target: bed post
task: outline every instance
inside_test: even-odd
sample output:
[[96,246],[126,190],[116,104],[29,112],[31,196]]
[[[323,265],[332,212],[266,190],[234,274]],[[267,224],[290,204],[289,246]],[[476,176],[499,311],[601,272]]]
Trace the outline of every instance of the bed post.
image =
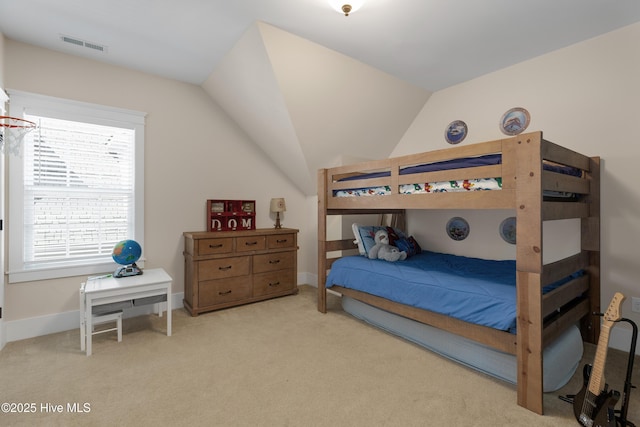
[[326,248],[327,230],[327,218],[326,197],[327,169],[318,169],[318,209],[317,213],[318,219],[318,228],[317,232],[318,246],[318,276],[317,280],[318,294],[317,309],[322,313],[326,313],[326,297],[327,299],[325,284],[326,286],[327,258]]
[[[581,218],[581,249],[588,252],[589,256],[589,265],[588,269],[589,279],[589,291],[590,313],[600,313],[601,309],[600,298],[601,294],[600,273],[600,157],[591,157],[589,164],[589,171],[586,177],[590,182],[590,189],[587,202],[589,203],[589,218]],[[597,344],[599,338],[600,328],[600,320],[591,315],[584,318],[581,323],[581,329],[583,340],[590,343]]]
[[515,180],[516,192],[517,243],[516,254],[517,286],[517,397],[519,405],[539,414],[543,414],[543,359],[542,278],[543,261],[542,252],[542,157],[541,151],[542,132],[516,136],[512,149],[517,163]]

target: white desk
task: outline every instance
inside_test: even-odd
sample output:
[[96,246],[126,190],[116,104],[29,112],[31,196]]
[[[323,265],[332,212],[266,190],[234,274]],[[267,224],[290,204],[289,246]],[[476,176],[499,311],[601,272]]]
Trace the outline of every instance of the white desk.
[[[142,275],[119,278],[106,277],[89,280],[82,284],[80,290],[80,322],[81,350],[85,350],[88,357],[92,352],[92,333],[93,329],[92,318],[93,307],[106,304],[128,301],[143,298],[166,295],[167,325],[167,336],[171,336],[171,324],[172,320],[171,303],[171,287],[172,279],[162,268],[144,270]],[[158,314],[162,315],[161,304],[158,304]]]

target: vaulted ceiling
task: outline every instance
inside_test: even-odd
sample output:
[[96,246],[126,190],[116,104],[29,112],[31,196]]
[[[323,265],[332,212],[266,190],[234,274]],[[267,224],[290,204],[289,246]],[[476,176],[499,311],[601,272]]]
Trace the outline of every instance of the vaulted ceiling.
[[353,159],[385,158],[389,155],[430,95],[429,91],[412,85],[353,59],[264,23],[257,23],[251,27],[220,62],[203,87],[251,137],[305,194],[311,195],[316,193],[316,172],[318,168],[337,165]]
[[[261,21],[353,58],[432,92],[610,31],[640,21],[640,2],[636,0],[546,0],[524,1],[500,0],[364,0],[361,9],[347,17],[334,11],[327,0],[13,0],[0,0],[0,31],[9,38],[58,51],[84,56],[196,84],[202,84],[230,49],[255,22]],[[101,51],[61,41],[62,35],[106,48]]]

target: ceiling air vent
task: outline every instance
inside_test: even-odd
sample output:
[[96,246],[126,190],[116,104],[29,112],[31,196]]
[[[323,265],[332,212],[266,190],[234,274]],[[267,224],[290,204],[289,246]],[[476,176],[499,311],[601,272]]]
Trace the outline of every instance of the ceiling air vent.
[[84,46],[84,42],[82,40],[78,40],[70,37],[65,36],[61,36],[61,39],[65,42],[80,46]]
[[104,52],[105,48],[104,46],[92,43],[86,42],[84,44],[85,47],[99,51]]
[[68,36],[62,35],[61,34],[60,38],[63,42],[71,44],[77,46],[84,47],[101,52],[106,52],[108,47],[95,43],[89,42],[76,38]]

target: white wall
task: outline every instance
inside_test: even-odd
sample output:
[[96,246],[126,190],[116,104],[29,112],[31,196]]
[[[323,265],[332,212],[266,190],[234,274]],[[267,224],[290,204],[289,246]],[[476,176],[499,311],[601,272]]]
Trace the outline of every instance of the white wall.
[[[640,92],[640,23],[607,34],[434,93],[391,155],[395,156],[447,147],[443,133],[450,122],[459,118],[467,123],[469,132],[462,145],[504,137],[498,126],[502,113],[513,107],[524,107],[531,113],[531,123],[527,130],[543,130],[545,138],[588,155],[602,157],[602,227],[601,231],[602,309],[605,310],[616,290],[628,296],[622,307],[622,315],[640,323],[640,314],[631,312],[631,296],[640,296],[639,263],[637,244],[640,239],[640,189],[636,175],[640,158],[640,142],[633,129],[638,120]],[[414,219],[411,231],[431,246],[450,252],[488,253],[496,258],[507,257],[512,247],[499,239],[497,226],[510,212],[458,212],[431,213]],[[455,242],[444,236],[444,223],[453,214],[466,217],[471,225],[470,248],[463,249],[463,242]],[[556,251],[560,245],[574,246],[573,242],[562,239],[554,247],[544,247],[545,253]],[[628,348],[628,341],[620,340],[620,346]],[[563,226],[550,232],[560,235]],[[626,328],[624,323],[613,331]],[[434,224],[429,231],[426,224]]]
[[[308,229],[308,200],[272,163],[200,87],[62,54],[7,39],[4,54],[5,86],[12,89],[147,112],[145,151],[145,246],[146,268],[163,267],[173,278],[173,293],[183,292],[183,231],[205,230],[205,201],[209,198],[255,199],[257,207],[256,227],[262,228],[274,226],[268,210],[270,197],[285,197],[288,210],[282,215],[285,227]],[[62,279],[6,285],[5,318],[10,326],[19,320],[43,317],[55,321],[56,316],[78,309],[78,290],[82,276]],[[311,271],[315,268],[309,264],[307,252],[309,245],[315,245],[314,237],[301,232],[299,264],[300,271]]]

